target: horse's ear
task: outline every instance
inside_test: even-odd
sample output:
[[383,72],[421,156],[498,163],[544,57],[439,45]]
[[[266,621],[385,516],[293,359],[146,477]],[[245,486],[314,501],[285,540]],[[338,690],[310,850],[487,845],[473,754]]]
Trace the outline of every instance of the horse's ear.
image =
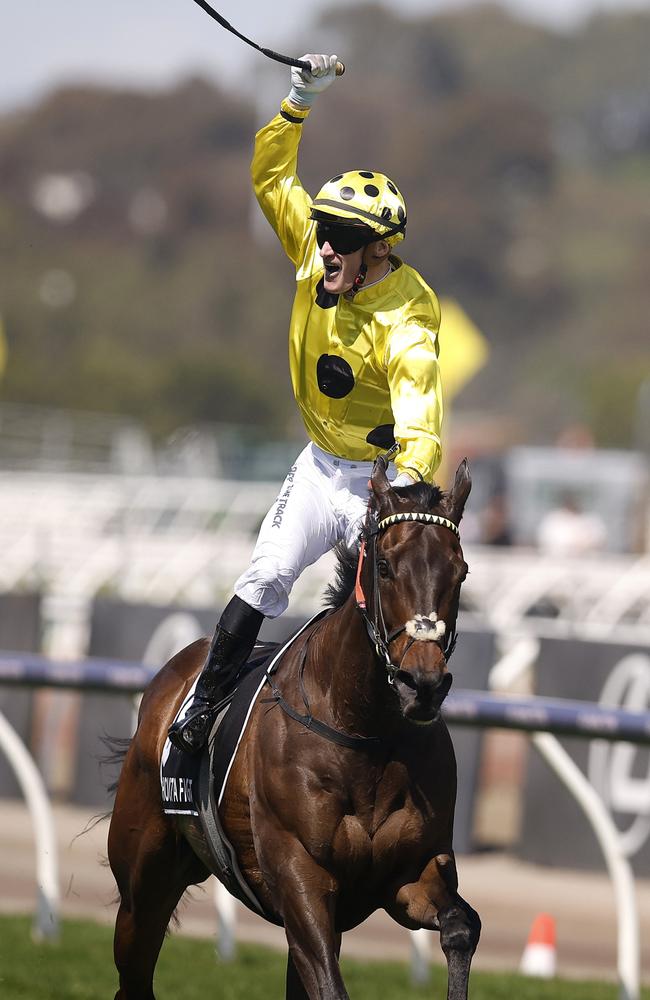
[[370,481],[371,489],[378,501],[383,501],[388,499],[392,493],[392,488],[386,474],[387,464],[383,456],[379,455],[375,461]]
[[462,517],[466,502],[470,493],[472,482],[467,457],[460,464],[456,472],[454,484],[448,495],[446,505],[451,520],[458,526]]

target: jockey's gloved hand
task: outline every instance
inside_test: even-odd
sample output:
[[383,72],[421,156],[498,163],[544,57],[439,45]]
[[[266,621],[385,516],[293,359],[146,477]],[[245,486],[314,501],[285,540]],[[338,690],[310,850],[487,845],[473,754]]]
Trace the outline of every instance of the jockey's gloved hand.
[[312,54],[306,54],[301,57],[301,61],[310,62],[312,69],[310,73],[297,67],[291,67],[291,90],[288,96],[288,100],[297,107],[310,107],[316,95],[327,89],[336,78],[336,66],[338,58],[336,55]]
[[402,471],[395,479],[392,483],[392,487],[404,487],[412,485],[417,481],[407,473]]

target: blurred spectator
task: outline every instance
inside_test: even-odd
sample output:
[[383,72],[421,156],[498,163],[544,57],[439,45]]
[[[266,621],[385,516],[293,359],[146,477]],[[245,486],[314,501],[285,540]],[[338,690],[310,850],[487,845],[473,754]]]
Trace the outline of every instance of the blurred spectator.
[[604,523],[598,515],[584,511],[576,495],[567,491],[561,496],[559,504],[548,511],[539,524],[537,539],[539,549],[545,554],[564,555],[580,555],[598,551],[603,549],[606,535]]
[[513,540],[508,514],[506,498],[503,493],[496,493],[490,499],[481,514],[481,542],[486,545],[503,546],[511,545]]
[[592,430],[585,423],[574,423],[566,426],[558,435],[555,442],[557,447],[562,448],[580,450],[593,450],[595,447],[595,441]]

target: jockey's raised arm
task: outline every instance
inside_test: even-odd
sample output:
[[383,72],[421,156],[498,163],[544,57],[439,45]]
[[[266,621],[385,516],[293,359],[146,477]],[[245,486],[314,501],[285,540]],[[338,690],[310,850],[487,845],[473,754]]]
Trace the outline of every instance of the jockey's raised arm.
[[331,85],[336,78],[337,56],[307,55],[302,58],[312,65],[312,74],[307,74],[296,68],[291,69],[291,92],[282,102],[279,114],[257,133],[251,171],[254,190],[262,211],[278,236],[287,254],[297,268],[304,254],[305,244],[313,228],[311,217],[312,200],[302,186],[297,175],[297,158],[303,123],[308,115],[315,96]]
[[298,266],[306,242],[313,227],[313,223],[310,217],[311,199],[302,186],[297,175],[297,157],[303,121],[309,113],[309,109],[298,110],[285,99],[281,106],[281,112],[256,134],[251,173],[255,195],[266,218],[278,236],[284,249],[294,266]]
[[398,449],[388,474],[395,487],[408,488],[419,480],[431,483],[441,458],[442,397],[438,361],[439,302],[421,275],[393,252],[405,236],[407,217],[406,201],[395,183],[381,172],[364,168],[347,170],[327,180],[312,200],[297,175],[298,150],[305,121],[316,96],[335,81],[337,56],[306,55],[311,71],[291,69],[291,90],[276,116],[257,133],[251,171],[256,198],[296,269],[296,288],[289,332],[289,359],[293,391],[310,441],[296,460],[261,526],[251,563],[235,583],[235,594],[221,616],[193,700],[183,719],[171,726],[170,737],[177,747],[193,752],[204,745],[218,700],[232,687],[255,642],[263,617],[277,617],[286,609],[292,587],[304,569],[340,542],[356,547],[368,504],[368,483],[376,457],[397,443]]

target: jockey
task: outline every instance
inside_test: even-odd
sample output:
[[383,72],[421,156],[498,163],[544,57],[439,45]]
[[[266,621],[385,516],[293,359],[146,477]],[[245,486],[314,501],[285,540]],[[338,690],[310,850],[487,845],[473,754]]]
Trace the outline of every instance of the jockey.
[[312,72],[292,68],[290,95],[282,101],[280,113],[257,134],[251,174],[258,202],[296,269],[296,292],[288,337],[293,391],[310,440],[289,471],[279,495],[264,520],[249,567],[235,583],[234,595],[220,618],[192,702],[183,719],[170,728],[170,739],[180,748],[193,753],[206,743],[216,706],[251,653],[264,617],[277,617],[287,608],[291,587],[303,570],[341,541],[352,547],[358,540],[368,501],[368,482],[376,455],[397,443],[399,449],[389,476],[396,487],[432,480],[441,458],[440,432],[442,413],[437,337],[440,320],[438,299],[419,274],[392,252],[404,238],[407,220],[405,202],[395,183],[375,170],[353,170],[332,177],[312,201],[297,178],[297,157],[302,128],[317,95],[334,82],[337,56],[305,55]]

